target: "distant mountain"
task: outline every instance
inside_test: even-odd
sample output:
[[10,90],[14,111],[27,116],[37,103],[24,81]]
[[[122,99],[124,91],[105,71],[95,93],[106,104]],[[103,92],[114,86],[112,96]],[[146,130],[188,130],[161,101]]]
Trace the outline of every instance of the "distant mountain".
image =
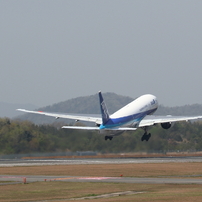
[[[37,110],[41,111],[52,112],[69,113],[84,114],[100,114],[100,108],[99,103],[98,94],[97,94],[89,96],[81,97],[80,97],[72,99],[41,108],[37,109]],[[112,113],[130,102],[135,99],[129,97],[118,95],[114,93],[103,93],[103,96],[106,102],[109,112],[110,113]],[[52,117],[49,117],[40,115],[30,114],[25,114],[21,116],[16,117],[23,120],[28,120],[35,123],[36,124],[48,124],[53,123],[56,121],[61,121],[61,120],[66,123],[70,123],[74,121],[70,120],[62,119],[56,120]]]
[[154,113],[157,115],[165,115],[186,116],[193,116],[202,115],[202,105],[200,104],[191,104],[193,105],[188,105],[172,107],[166,107],[162,105],[159,105],[158,110]]
[[19,115],[19,112],[16,111],[17,108],[21,108],[36,109],[37,107],[37,106],[30,104],[20,104],[10,103],[0,102],[0,117],[4,117],[13,118]]
[[[52,112],[69,113],[84,114],[100,114],[100,108],[99,104],[98,95],[97,94],[89,96],[81,97],[80,97],[72,99],[41,108],[37,109],[37,110],[41,111]],[[179,107],[166,107],[162,105],[161,104],[155,114],[158,115],[185,115],[189,116],[196,115],[202,115],[202,105],[196,104],[192,105],[187,105]],[[134,98],[118,95],[114,93],[104,93],[103,96],[105,100],[110,114],[111,114],[125,105],[134,100]],[[26,114],[19,116],[16,118],[24,120],[28,120],[35,123],[36,124],[50,124],[56,122],[73,123],[73,121],[72,120],[62,119],[56,120],[52,117],[43,116],[41,115],[29,114]],[[24,106],[21,108],[31,109],[31,108]]]

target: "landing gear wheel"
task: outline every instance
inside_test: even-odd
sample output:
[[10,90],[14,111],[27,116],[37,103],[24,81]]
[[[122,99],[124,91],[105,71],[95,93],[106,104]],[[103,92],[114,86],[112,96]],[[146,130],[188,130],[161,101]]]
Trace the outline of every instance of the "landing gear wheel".
[[105,136],[105,140],[108,140],[109,138],[110,141],[114,138],[111,136]]
[[141,141],[147,140],[146,139],[147,133],[145,132],[141,139]]
[[145,132],[141,139],[141,141],[142,141],[146,140],[147,142],[150,138],[151,136],[150,132],[148,135],[147,132]]
[[149,133],[146,138],[146,142],[147,141],[150,139],[151,135],[150,133]]

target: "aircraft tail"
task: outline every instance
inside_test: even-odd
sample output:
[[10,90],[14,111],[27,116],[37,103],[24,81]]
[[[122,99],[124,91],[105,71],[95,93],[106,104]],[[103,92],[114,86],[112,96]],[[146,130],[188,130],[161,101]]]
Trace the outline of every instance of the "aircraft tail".
[[100,106],[102,117],[102,123],[103,125],[106,124],[109,119],[109,115],[108,110],[104,101],[103,96],[102,98],[102,94],[100,91],[99,93]]

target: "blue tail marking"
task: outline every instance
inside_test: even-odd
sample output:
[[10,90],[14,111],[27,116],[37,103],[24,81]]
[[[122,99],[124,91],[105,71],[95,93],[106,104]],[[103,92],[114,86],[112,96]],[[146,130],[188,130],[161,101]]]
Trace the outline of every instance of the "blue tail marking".
[[109,115],[108,110],[105,103],[101,92],[99,92],[99,96],[100,106],[102,118],[102,125],[104,125],[108,122],[109,118]]

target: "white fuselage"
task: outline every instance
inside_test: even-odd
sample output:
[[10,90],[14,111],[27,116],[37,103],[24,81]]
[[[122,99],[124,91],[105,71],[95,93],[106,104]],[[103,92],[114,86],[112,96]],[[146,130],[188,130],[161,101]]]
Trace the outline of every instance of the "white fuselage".
[[100,128],[101,129],[110,129],[122,126],[136,127],[145,116],[152,114],[156,111],[158,107],[158,103],[157,99],[154,95],[148,94],[147,94],[139,97],[127,105],[122,108],[111,115],[110,114],[110,118],[107,123],[101,125]]

